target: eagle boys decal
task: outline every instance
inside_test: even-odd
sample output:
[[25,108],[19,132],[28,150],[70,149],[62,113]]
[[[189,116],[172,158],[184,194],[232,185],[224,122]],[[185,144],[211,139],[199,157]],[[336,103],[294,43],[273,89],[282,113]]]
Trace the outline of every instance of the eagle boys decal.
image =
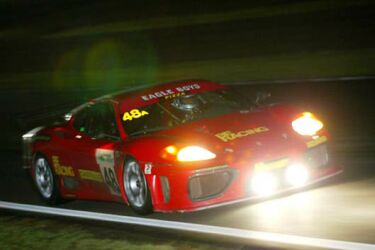
[[148,101],[154,99],[160,98],[163,97],[167,98],[174,95],[178,96],[178,93],[182,93],[193,90],[198,89],[199,89],[202,87],[198,84],[189,84],[191,85],[187,85],[173,88],[160,91],[141,96],[141,97],[144,101]]
[[120,195],[120,191],[116,174],[114,167],[115,163],[114,158],[114,152],[113,150],[103,149],[96,149],[96,161],[100,168],[101,173],[104,180],[106,184],[110,190],[112,194],[116,195]]

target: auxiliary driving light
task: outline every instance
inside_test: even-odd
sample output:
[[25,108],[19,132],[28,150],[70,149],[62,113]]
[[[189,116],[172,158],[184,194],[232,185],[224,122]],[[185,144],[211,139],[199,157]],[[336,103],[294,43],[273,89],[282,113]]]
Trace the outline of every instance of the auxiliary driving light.
[[309,174],[307,169],[304,165],[300,164],[293,164],[286,169],[285,175],[287,182],[291,185],[295,187],[303,186],[307,181],[309,178]]
[[278,180],[272,173],[265,171],[260,171],[262,172],[254,173],[256,174],[252,177],[252,181],[251,184],[252,190],[256,195],[263,196],[268,196],[273,194],[276,190],[278,186],[279,185]]

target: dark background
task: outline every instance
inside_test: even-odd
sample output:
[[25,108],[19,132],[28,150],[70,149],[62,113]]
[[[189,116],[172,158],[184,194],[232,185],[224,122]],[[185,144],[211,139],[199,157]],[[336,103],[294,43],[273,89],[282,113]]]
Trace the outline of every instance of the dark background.
[[156,2],[136,1],[0,1],[0,106],[2,139],[1,151],[15,151],[20,155],[22,134],[35,127],[49,123],[81,103],[95,97],[134,86],[147,86],[169,81],[188,79],[206,79],[232,85],[247,96],[259,91],[271,92],[273,102],[285,102],[301,106],[316,113],[333,135],[336,151],[348,153],[374,155],[375,117],[374,85],[375,65],[375,5],[373,1],[275,1],[165,1]]
[[[31,181],[21,169],[21,135],[32,128],[49,123],[77,105],[92,98],[134,86],[155,84],[186,79],[206,79],[232,85],[246,95],[253,95],[258,91],[270,91],[274,102],[286,102],[298,105],[316,113],[333,135],[333,152],[345,170],[343,176],[335,183],[295,195],[261,203],[203,211],[189,214],[151,214],[150,218],[191,222],[195,223],[301,235],[312,237],[374,243],[374,207],[375,105],[375,2],[369,0],[315,1],[307,0],[219,1],[215,0],[195,1],[88,1],[0,0],[0,92],[1,140],[0,153],[2,161],[0,172],[1,179],[0,198],[6,201],[43,205],[34,189]],[[58,207],[133,216],[133,212],[122,204],[87,201],[71,201]],[[99,239],[108,230],[107,226],[95,227]],[[123,226],[116,233],[125,236]],[[160,232],[151,231],[147,234],[159,236]],[[57,221],[58,227],[65,223]],[[16,214],[15,221],[21,217]]]
[[[5,149],[20,149],[20,135],[35,126],[45,124],[80,103],[100,95],[138,85],[148,85],[184,79],[207,79],[229,84],[242,83],[241,90],[248,94],[263,89],[271,92],[275,101],[295,103],[317,112],[334,135],[341,140],[359,137],[372,142],[374,134],[374,114],[373,79],[349,81],[307,81],[302,79],[369,76],[375,73],[375,32],[375,10],[373,1],[214,1],[203,1],[53,1],[0,1],[0,97],[3,138],[1,147]],[[297,81],[277,83],[271,81],[297,79]]]

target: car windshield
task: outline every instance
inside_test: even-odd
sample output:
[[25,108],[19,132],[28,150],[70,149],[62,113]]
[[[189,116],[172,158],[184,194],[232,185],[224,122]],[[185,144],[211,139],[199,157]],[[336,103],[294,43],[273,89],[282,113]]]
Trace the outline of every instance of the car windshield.
[[136,109],[131,110],[124,113],[122,118],[124,128],[128,135],[134,136],[173,127],[180,124],[218,116],[236,111],[248,109],[250,106],[250,101],[245,98],[241,98],[240,95],[232,90],[224,89],[220,89],[222,90],[202,92],[194,94],[184,93],[179,96],[173,98],[163,99],[156,103]]

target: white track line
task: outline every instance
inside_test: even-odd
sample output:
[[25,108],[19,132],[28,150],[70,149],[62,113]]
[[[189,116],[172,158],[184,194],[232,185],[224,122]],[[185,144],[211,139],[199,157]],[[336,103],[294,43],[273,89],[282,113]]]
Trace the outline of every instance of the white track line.
[[22,211],[77,218],[119,223],[153,227],[159,228],[172,229],[200,233],[218,235],[249,240],[263,241],[270,243],[280,243],[284,244],[311,247],[317,247],[327,249],[358,250],[375,250],[375,245],[362,243],[343,241],[324,239],[314,238],[292,235],[247,230],[224,227],[197,224],[171,221],[136,217],[83,211],[49,207],[23,204],[1,201],[0,202],[0,208]]

